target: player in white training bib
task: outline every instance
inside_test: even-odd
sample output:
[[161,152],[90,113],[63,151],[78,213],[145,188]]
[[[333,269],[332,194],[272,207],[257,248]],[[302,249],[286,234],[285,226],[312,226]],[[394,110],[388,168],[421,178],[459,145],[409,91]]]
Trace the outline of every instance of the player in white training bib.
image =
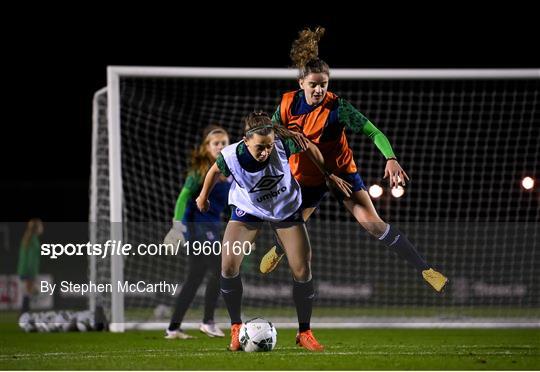
[[[293,297],[296,307],[299,324],[297,343],[310,351],[322,351],[323,347],[314,337],[310,329],[310,322],[314,292],[310,265],[311,255],[311,247],[300,208],[302,200],[299,184],[292,176],[288,161],[290,155],[302,151],[290,132],[284,128],[272,124],[270,117],[265,113],[251,113],[245,120],[245,135],[243,140],[224,148],[214,164],[207,173],[202,190],[196,201],[199,209],[203,212],[210,207],[208,197],[220,174],[233,176],[234,181],[229,192],[229,204],[232,210],[231,217],[225,231],[222,246],[222,266],[221,289],[231,320],[231,342],[229,348],[232,352],[240,350],[238,335],[242,322],[241,317],[242,283],[240,275],[240,268],[244,254],[231,249],[235,245],[252,244],[264,222],[268,222],[283,243],[293,278]],[[325,171],[323,157],[315,145],[310,144],[306,151],[321,172],[325,175],[327,182],[348,196],[351,194],[350,185],[338,177]]]

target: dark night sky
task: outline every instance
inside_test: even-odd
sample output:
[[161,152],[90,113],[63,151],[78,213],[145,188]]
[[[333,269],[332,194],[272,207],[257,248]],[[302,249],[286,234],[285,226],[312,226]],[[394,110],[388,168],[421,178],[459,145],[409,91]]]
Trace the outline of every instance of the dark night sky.
[[2,136],[1,216],[2,221],[23,221],[35,215],[49,221],[86,221],[88,214],[88,189],[90,166],[91,122],[91,101],[94,91],[106,85],[106,65],[253,67],[287,67],[290,44],[302,27],[320,24],[328,29],[320,45],[320,56],[333,67],[363,68],[382,67],[539,67],[540,63],[534,49],[534,11],[525,8],[517,12],[502,9],[496,13],[483,11],[476,14],[460,9],[424,9],[429,15],[411,17],[400,9],[354,10],[349,20],[333,15],[309,15],[303,11],[296,16],[278,18],[276,12],[258,11],[251,16],[230,16],[215,9],[212,15],[200,12],[162,8],[158,10],[111,14],[105,9],[81,9],[69,17],[24,16],[15,26],[2,26],[9,36],[3,54],[10,56],[5,70],[9,100],[4,101],[4,130]]

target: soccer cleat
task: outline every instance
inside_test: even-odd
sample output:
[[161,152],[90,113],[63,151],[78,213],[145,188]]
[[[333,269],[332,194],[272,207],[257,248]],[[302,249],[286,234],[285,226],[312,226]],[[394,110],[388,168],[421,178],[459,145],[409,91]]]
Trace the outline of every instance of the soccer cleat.
[[186,333],[180,329],[172,331],[171,331],[167,329],[166,332],[165,339],[191,339],[196,338]]
[[241,326],[241,324],[233,324],[231,327],[231,341],[228,350],[233,351],[240,351],[241,347],[239,339],[239,334]]
[[276,246],[273,246],[263,257],[260,264],[260,269],[261,273],[266,274],[272,272],[277,266],[284,255],[284,253],[280,254],[279,255],[276,251]]
[[444,275],[432,269],[422,271],[422,273],[423,278],[438,292],[441,292],[445,285],[447,284],[448,280]]
[[222,330],[215,325],[216,324],[212,322],[210,323],[201,323],[199,329],[200,331],[204,333],[210,337],[223,337],[225,336]]
[[308,331],[301,332],[297,334],[296,339],[296,344],[299,346],[311,351],[314,351],[319,352],[324,351],[324,346],[319,343],[315,338],[311,330],[306,330]]

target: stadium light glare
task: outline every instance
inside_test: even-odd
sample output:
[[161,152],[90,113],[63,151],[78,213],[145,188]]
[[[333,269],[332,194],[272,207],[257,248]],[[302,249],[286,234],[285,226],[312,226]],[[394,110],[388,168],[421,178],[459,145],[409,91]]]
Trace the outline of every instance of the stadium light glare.
[[381,197],[383,193],[383,191],[382,187],[376,184],[375,184],[369,187],[369,193],[371,197],[375,199]]
[[393,197],[398,198],[402,197],[404,194],[404,189],[402,186],[398,186],[393,188],[392,187],[391,193]]
[[534,187],[535,183],[535,180],[531,177],[527,177],[529,176],[525,177],[524,177],[521,182],[522,187],[526,190],[530,190]]

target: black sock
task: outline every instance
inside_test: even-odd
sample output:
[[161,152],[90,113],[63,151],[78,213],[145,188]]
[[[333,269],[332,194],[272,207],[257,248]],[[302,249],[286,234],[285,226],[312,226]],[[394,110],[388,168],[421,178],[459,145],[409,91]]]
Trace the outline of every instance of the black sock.
[[[174,311],[169,326],[169,331],[174,331],[179,329],[183,320],[184,316],[193,300],[199,287],[203,280],[205,273],[205,269],[202,264],[201,260],[197,261],[190,258],[188,276],[176,300]],[[189,256],[192,257],[199,257],[197,256]]]
[[243,289],[241,278],[239,273],[236,277],[232,278],[226,278],[221,275],[220,286],[221,284],[221,292],[226,304],[231,320],[231,324],[238,324],[242,323],[241,316],[241,305]]
[[310,322],[312,311],[313,301],[315,294],[313,284],[313,280],[311,279],[307,282],[298,282],[293,280],[293,297],[296,307],[297,314],[299,325],[299,331],[302,332],[306,331],[310,329]]
[[417,270],[421,271],[429,269],[430,267],[417,251],[412,244],[400,230],[389,224],[387,230],[379,240],[384,244],[395,251],[399,257],[405,260],[414,266]]
[[213,256],[209,256],[207,261],[210,262],[209,265],[211,268],[211,273],[208,279],[205,293],[204,314],[203,323],[208,324],[213,323],[215,310],[220,292],[221,264],[221,258],[219,255],[217,258]]
[[23,313],[28,312],[30,309],[30,305],[29,307],[30,301],[30,297],[26,295],[23,298],[22,306],[21,311]]

